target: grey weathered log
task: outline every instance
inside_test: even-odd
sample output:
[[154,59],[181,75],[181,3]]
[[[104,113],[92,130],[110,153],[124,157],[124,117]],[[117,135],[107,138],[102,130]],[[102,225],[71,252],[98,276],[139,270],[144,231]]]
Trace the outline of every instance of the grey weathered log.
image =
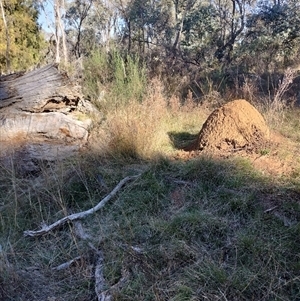
[[58,71],[57,66],[52,64],[25,74],[19,73],[14,76],[7,76],[0,79],[0,108],[11,107],[8,111],[17,110],[32,112],[47,112],[60,109],[67,106],[71,110],[76,107],[81,97],[79,91],[76,91],[76,86],[72,85],[67,75]]
[[81,144],[86,142],[88,137],[88,130],[91,125],[91,119],[86,116],[82,116],[78,117],[78,111],[88,111],[89,114],[94,107],[84,99],[79,86],[72,83],[65,72],[60,72],[54,63],[27,73],[22,72],[0,77],[0,141],[9,141],[13,139],[26,139],[32,142],[37,141],[59,141],[65,143],[72,143]]

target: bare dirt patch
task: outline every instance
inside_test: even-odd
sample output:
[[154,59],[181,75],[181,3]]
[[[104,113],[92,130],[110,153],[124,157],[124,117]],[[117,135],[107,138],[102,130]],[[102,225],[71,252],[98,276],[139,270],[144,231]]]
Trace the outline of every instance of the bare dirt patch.
[[266,174],[276,176],[287,176],[298,177],[300,169],[299,150],[299,143],[295,142],[290,139],[283,136],[278,133],[272,132],[270,135],[270,143],[266,149],[261,149],[261,152],[256,154],[248,155],[252,160],[253,165],[256,169],[261,171]]
[[199,134],[197,139],[193,144],[185,149],[189,151],[194,150],[208,150],[212,152],[218,151],[237,150],[242,148],[253,149],[269,140],[269,130],[262,115],[249,103],[245,100],[241,99],[232,101],[213,111],[204,124]]
[[207,150],[209,151],[194,150],[187,152],[188,151],[179,150],[174,157],[175,160],[189,160],[203,156],[209,156],[218,159],[241,158],[246,158],[250,161],[254,168],[263,174],[274,177],[300,177],[299,143],[293,141],[275,132],[270,132],[270,137],[269,142],[262,145],[254,151],[242,148],[238,149],[230,149],[214,151]]

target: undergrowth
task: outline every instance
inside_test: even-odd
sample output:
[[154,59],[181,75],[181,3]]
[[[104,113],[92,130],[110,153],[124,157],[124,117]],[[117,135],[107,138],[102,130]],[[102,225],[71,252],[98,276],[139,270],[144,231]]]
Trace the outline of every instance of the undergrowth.
[[[163,88],[159,80],[154,77],[145,90],[145,94],[142,102],[133,100],[126,105],[120,105],[117,107],[112,107],[106,114],[105,119],[101,121],[95,129],[90,139],[90,142],[97,153],[106,156],[124,158],[130,157],[148,159],[155,158],[158,154],[163,153],[167,154],[174,153],[174,147],[181,148],[183,147],[178,145],[177,146],[173,138],[177,135],[181,135],[184,131],[195,134],[198,133],[208,114],[207,109],[194,103],[189,97],[184,104],[175,96],[168,100],[164,95]],[[175,143],[170,145],[170,139]]]
[[[90,151],[69,159],[48,164],[41,162],[38,176],[23,176],[18,161],[7,160],[0,164],[0,301],[43,300],[96,300],[94,273],[99,249],[103,254],[103,268],[105,287],[110,293],[114,300],[247,300],[276,301],[300,300],[300,259],[299,255],[300,235],[300,176],[295,172],[293,176],[279,177],[263,174],[254,169],[251,158],[220,158],[200,156],[187,159],[180,150],[195,137],[209,113],[205,106],[194,103],[190,92],[184,101],[175,96],[166,97],[160,80],[156,78],[146,81],[144,71],[140,61],[131,58],[123,59],[117,52],[110,57],[96,52],[86,67],[86,92],[104,114],[104,118],[95,125],[89,143]],[[101,210],[78,223],[69,223],[41,237],[31,238],[23,237],[23,231],[40,229],[42,223],[50,224],[67,215],[93,207],[113,189],[122,178],[141,173],[139,178],[128,184]],[[296,142],[300,139],[296,129],[300,126],[294,113],[279,106],[273,110],[273,117],[277,117],[285,135]],[[56,268],[70,260],[74,260],[70,266],[61,270]],[[261,156],[268,156],[271,151],[261,150]],[[83,239],[79,232],[83,230],[88,238]],[[209,99],[214,98],[215,93],[210,93]],[[251,94],[248,86],[247,93]]]
[[84,62],[84,78],[83,89],[86,96],[90,98],[99,109],[101,111],[108,111],[114,108],[122,107],[127,105],[133,100],[140,102],[143,99],[146,85],[147,85],[145,68],[138,57],[127,56],[123,56],[118,50],[111,53],[107,53],[99,50],[97,50]]

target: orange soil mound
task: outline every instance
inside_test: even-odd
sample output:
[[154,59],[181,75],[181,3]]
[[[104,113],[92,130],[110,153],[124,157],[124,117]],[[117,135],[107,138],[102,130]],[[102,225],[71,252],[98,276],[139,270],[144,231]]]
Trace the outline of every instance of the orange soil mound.
[[186,149],[189,150],[202,150],[206,149],[211,150],[227,150],[244,148],[251,149],[262,144],[269,139],[269,130],[261,114],[249,103],[245,100],[241,99],[239,100],[235,100],[228,103],[212,112],[204,124],[195,143]]

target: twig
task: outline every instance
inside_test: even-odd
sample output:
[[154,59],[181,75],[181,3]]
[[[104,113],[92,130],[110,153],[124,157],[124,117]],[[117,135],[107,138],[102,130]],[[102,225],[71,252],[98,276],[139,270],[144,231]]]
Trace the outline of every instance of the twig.
[[101,251],[98,251],[97,254],[98,256],[97,261],[95,267],[95,292],[97,296],[98,301],[111,301],[113,297],[112,298],[112,293],[118,290],[128,281],[129,275],[128,271],[126,269],[122,269],[122,277],[117,283],[107,289],[105,283],[106,283],[103,274],[103,255]]
[[272,211],[278,207],[277,205],[275,206],[265,210],[264,213],[268,213]]
[[95,206],[88,210],[73,214],[67,216],[59,220],[48,226],[44,224],[41,229],[36,231],[28,230],[24,231],[24,236],[27,236],[34,237],[43,235],[60,226],[61,226],[67,222],[72,221],[78,220],[79,219],[83,219],[88,216],[96,212],[102,208],[110,199],[116,195],[116,194],[122,187],[127,182],[137,178],[141,175],[139,174],[140,175],[126,177],[120,181],[114,189],[103,199]]
[[102,252],[98,250],[97,254],[98,256],[97,261],[95,267],[95,292],[99,301],[110,301],[111,299],[111,295],[109,294],[107,294],[107,290],[105,288],[105,279],[103,273],[103,260],[104,262],[103,254]]
[[[80,221],[75,221],[74,223],[74,227],[75,233],[78,237],[84,240],[86,240],[90,239],[90,235],[86,234]],[[83,258],[83,256],[78,256],[68,261],[57,266],[52,268],[52,270],[60,271],[61,270],[67,269],[75,262]],[[93,250],[96,248],[92,245]]]
[[95,247],[93,243],[89,241],[90,237],[86,234],[80,221],[76,221],[74,224],[75,228],[75,232],[77,236],[84,240],[87,240],[88,242],[89,247],[96,253],[97,257],[95,265],[95,270],[94,274],[95,282],[95,292],[97,296],[98,301],[109,301],[111,300],[111,296],[106,289],[106,282],[104,276],[103,270],[104,264],[104,257],[103,252]]
[[78,256],[73,259],[69,260],[69,261],[59,265],[59,266],[52,268],[52,270],[54,270],[58,271],[63,270],[68,268],[75,262],[81,259],[82,257],[83,256]]
[[76,236],[83,240],[86,240],[87,241],[91,239],[90,235],[85,233],[85,232],[82,225],[81,221],[76,221],[72,224],[74,224],[74,231]]

